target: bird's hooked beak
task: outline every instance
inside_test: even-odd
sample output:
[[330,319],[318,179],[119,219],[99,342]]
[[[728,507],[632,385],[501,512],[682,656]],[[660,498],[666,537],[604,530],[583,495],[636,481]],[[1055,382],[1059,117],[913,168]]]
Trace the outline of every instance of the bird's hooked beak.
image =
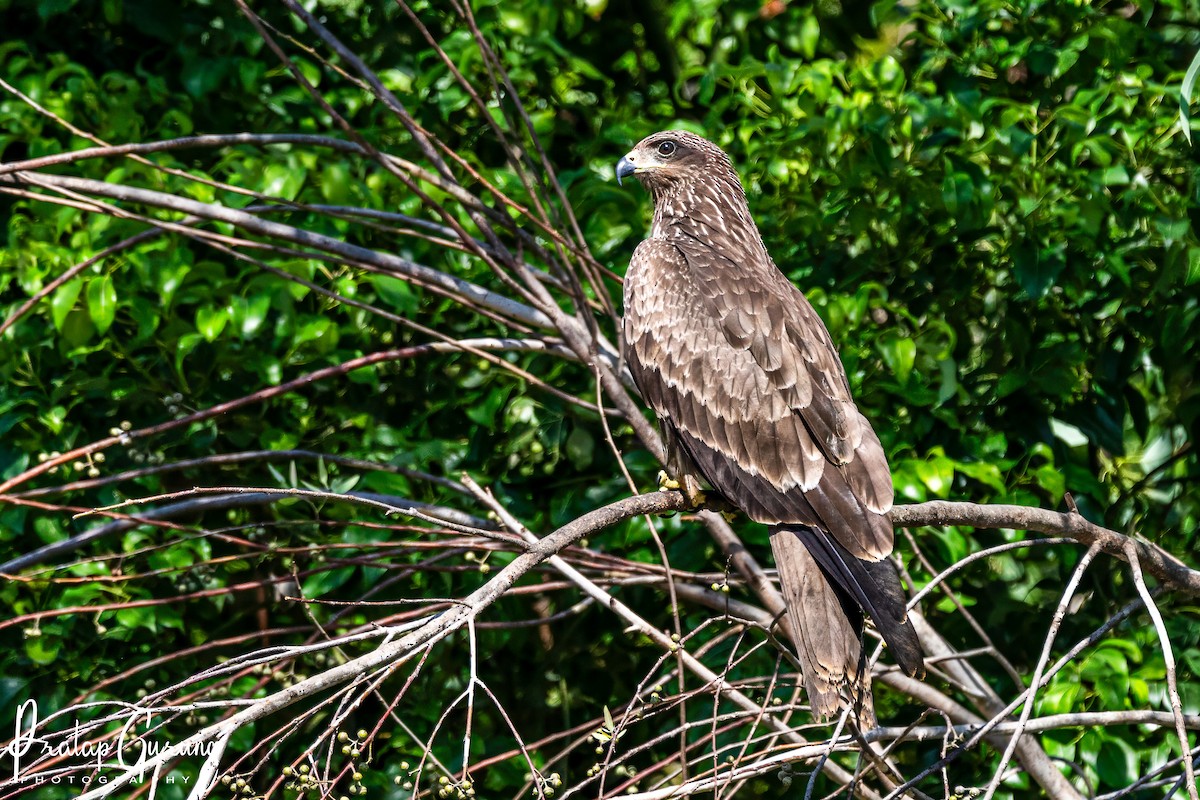
[[622,179],[633,175],[637,172],[637,168],[633,162],[629,159],[628,154],[620,159],[616,166],[616,176],[618,181],[618,185],[622,185]]

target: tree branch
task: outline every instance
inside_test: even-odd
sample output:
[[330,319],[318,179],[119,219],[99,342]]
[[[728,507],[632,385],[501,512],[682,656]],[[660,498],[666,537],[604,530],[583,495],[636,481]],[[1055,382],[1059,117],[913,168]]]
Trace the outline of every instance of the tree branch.
[[962,525],[978,528],[1006,528],[1067,536],[1087,546],[1096,544],[1102,552],[1128,562],[1126,547],[1133,546],[1144,571],[1172,589],[1194,595],[1200,594],[1200,574],[1155,544],[1135,539],[1092,523],[1076,512],[1057,512],[1034,507],[1007,505],[984,505],[966,502],[930,501],[921,504],[895,506],[891,512],[892,523],[898,527]]

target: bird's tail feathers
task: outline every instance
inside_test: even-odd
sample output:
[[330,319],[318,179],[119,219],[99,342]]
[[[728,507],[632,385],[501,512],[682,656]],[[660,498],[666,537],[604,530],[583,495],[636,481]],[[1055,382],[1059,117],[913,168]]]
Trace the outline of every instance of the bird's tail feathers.
[[855,715],[855,721],[861,730],[868,730],[876,725],[870,686],[870,677],[861,640],[862,614],[852,598],[831,581],[798,537],[789,530],[776,530],[771,538],[774,558],[779,571],[781,587],[789,613],[784,617],[785,626],[795,646],[813,714],[819,719],[826,719],[838,713],[845,697]]
[[906,617],[906,599],[895,566],[887,560],[872,562],[853,557],[831,536],[820,530],[797,526],[788,528],[805,546],[819,565],[834,582],[849,594],[872,619],[897,663],[905,673],[913,677],[923,678],[925,673],[923,652],[915,629]]

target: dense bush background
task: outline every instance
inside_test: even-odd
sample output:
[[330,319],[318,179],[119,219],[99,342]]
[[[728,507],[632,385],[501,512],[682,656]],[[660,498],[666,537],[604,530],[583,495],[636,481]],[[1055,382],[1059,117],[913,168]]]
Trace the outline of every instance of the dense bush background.
[[[1135,2],[689,3],[502,1],[475,4],[477,22],[503,62],[600,264],[618,276],[648,223],[649,197],[612,180],[612,164],[646,133],[684,126],[720,142],[739,166],[768,249],[828,321],[862,406],[888,449],[899,495],[907,501],[941,498],[1060,507],[1069,491],[1086,517],[1157,542],[1190,563],[1200,514],[1197,452],[1200,244],[1195,231],[1200,172],[1177,124],[1180,77],[1200,41],[1193,4]],[[0,334],[0,480],[121,428],[155,425],[374,351],[430,340],[370,310],[380,308],[456,338],[520,335],[519,331],[418,286],[350,266],[272,253],[274,273],[182,236],[161,236],[98,261]],[[484,582],[483,550],[353,507],[293,500],[184,518],[176,531],[140,526],[5,582],[0,597],[12,620],[0,630],[0,712],[31,696],[50,710],[81,696],[130,698],[254,646],[306,640],[312,616],[340,631],[404,609],[281,603],[272,587],[294,572],[306,597],[337,601],[456,597]],[[476,477],[538,533],[629,493],[597,415],[465,352],[382,363],[87,459],[13,488],[18,492],[222,454],[298,450],[392,466],[388,471],[292,454],[145,472],[136,478],[0,502],[0,558],[14,557],[100,524],[76,511],[195,486],[318,487],[396,495],[485,515],[478,503],[420,475]],[[0,0],[9,37],[0,47],[0,78],[77,129],[114,145],[206,133],[310,133],[347,137],[279,62],[234,5],[196,0]],[[527,742],[595,719],[633,694],[656,653],[594,607],[548,626],[478,631],[491,685]],[[307,4],[395,91],[419,123],[520,203],[529,199],[477,108],[399,4],[331,0]],[[294,143],[183,149],[149,156],[154,163],[297,204],[367,207],[442,223],[411,191],[362,156]],[[1014,551],[962,571],[949,586],[1011,663],[1027,677],[1080,548],[1062,545]],[[0,197],[0,312],[5,319],[66,269],[145,229],[141,222],[7,194]],[[1038,712],[1165,708],[1163,659],[1152,627],[1136,616],[1070,666],[1040,695]],[[1054,730],[1039,738],[1097,792],[1118,789],[1178,753],[1178,742],[1156,728]],[[466,641],[438,649],[416,684],[431,702],[409,706],[376,747],[368,785],[388,786],[465,682]],[[291,207],[271,218],[411,259],[503,291],[486,266],[435,241]],[[292,60],[367,142],[385,152],[420,161],[410,136],[385,106],[296,46]],[[7,89],[0,91],[0,161],[13,162],[93,145]],[[260,199],[112,156],[49,170],[245,207]],[[1122,565],[1101,559],[1083,579],[1087,600],[1064,624],[1061,642],[1082,638],[1133,596]],[[917,583],[973,551],[1025,534],[955,529],[916,531],[928,563],[906,558]],[[1200,617],[1179,597],[1168,614],[1186,712],[1200,712]],[[458,69],[486,92],[486,67],[460,18],[437,3],[413,6]],[[673,568],[719,576],[727,565],[697,525],[675,518],[659,525]],[[504,356],[555,388],[595,403],[595,380],[589,368],[541,353]],[[564,588],[506,598],[491,610],[491,621],[522,620],[569,609],[579,596]],[[645,521],[635,521],[588,545],[641,565],[661,562]],[[950,642],[967,650],[981,644],[965,616],[944,596],[925,611]],[[652,487],[655,465],[624,423],[612,432],[638,485]],[[673,624],[661,586],[624,588],[621,597],[662,628]],[[477,759],[509,749],[514,739],[496,714],[478,715]],[[488,794],[513,794],[528,768],[517,758],[485,770]],[[987,779],[994,754],[983,750],[958,762],[951,778],[968,786]],[[257,9],[281,34],[320,48],[303,24],[276,7]],[[880,688],[881,718],[902,725],[920,710]],[[433,749],[451,768],[462,767],[461,740],[443,734]],[[556,769],[577,779],[595,760],[586,747]],[[248,695],[296,676],[280,672],[230,689]],[[1004,694],[1012,680],[986,658],[975,664]],[[741,522],[737,530],[765,558],[765,531]],[[762,650],[743,666],[747,675],[769,671],[775,655]],[[286,277],[298,276],[367,308],[328,298]],[[693,629],[713,612],[684,606],[683,629]],[[669,756],[678,738],[650,749],[642,768]],[[900,753],[910,767],[927,763],[937,748]],[[778,796],[789,790],[769,777],[755,791]],[[598,310],[598,325],[615,342],[614,317]],[[1018,775],[1004,791],[1027,791]]]

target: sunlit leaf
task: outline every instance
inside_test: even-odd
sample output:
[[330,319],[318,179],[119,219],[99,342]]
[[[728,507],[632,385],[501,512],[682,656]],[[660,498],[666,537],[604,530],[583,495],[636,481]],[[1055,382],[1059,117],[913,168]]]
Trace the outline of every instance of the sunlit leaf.
[[117,304],[117,293],[112,279],[108,274],[91,279],[88,283],[86,294],[89,314],[97,333],[103,335],[111,326],[115,319]]

